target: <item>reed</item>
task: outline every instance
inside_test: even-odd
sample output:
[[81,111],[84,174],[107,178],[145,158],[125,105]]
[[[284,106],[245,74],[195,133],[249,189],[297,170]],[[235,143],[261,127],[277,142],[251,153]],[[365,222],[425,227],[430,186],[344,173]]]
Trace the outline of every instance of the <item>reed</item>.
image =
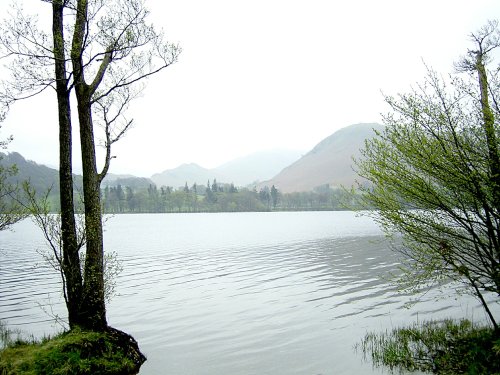
[[450,320],[416,323],[409,327],[395,329],[381,333],[369,332],[355,348],[361,351],[365,359],[370,359],[376,367],[387,366],[392,373],[410,371],[420,371],[438,374],[500,374],[500,335],[491,328],[477,325],[467,320],[454,321]]

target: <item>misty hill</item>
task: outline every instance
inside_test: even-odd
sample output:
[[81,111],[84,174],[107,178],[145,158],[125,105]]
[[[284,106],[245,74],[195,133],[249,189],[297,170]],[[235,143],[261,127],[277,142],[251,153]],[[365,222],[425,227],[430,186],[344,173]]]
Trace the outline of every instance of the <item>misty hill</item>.
[[[50,188],[50,195],[56,197],[53,199],[57,202],[59,190],[59,173],[57,169],[51,168],[33,161],[27,160],[20,154],[16,152],[12,152],[7,154],[0,153],[0,165],[7,166],[16,165],[18,172],[16,175],[10,178],[10,182],[16,182],[29,181],[31,186],[40,194],[45,194]],[[129,175],[118,175],[108,174],[102,183],[102,187],[109,186],[128,186],[134,189],[147,189],[153,182],[149,179],[136,177]],[[83,183],[82,176],[74,174],[73,176],[75,188],[79,192],[83,191]]]
[[[378,124],[355,124],[339,130],[319,143],[308,153],[299,159],[299,152],[293,151],[275,151],[259,152],[231,161],[213,169],[207,169],[195,164],[184,164],[176,168],[153,175],[151,179],[134,177],[130,175],[108,175],[101,186],[130,186],[133,190],[147,188],[152,182],[158,186],[171,186],[175,188],[183,187],[186,182],[191,186],[195,182],[200,185],[204,185],[215,178],[218,182],[233,183],[238,186],[246,186],[259,181],[264,181],[259,186],[269,186],[274,185],[282,192],[309,191],[317,187],[328,184],[332,187],[342,185],[351,186],[357,177],[352,168],[352,157],[358,157],[360,148],[364,147],[364,140],[373,136],[373,129],[380,130],[384,127]],[[53,194],[59,191],[57,170],[25,159],[18,153],[14,152],[7,154],[1,154],[4,158],[0,162],[5,165],[16,164],[19,170],[17,180],[30,180],[32,185],[38,192],[43,192],[52,187]],[[75,188],[81,191],[82,177],[75,174]]]
[[131,175],[117,175],[109,173],[103,180],[101,184],[101,188],[110,187],[115,187],[121,185],[122,187],[127,186],[134,190],[147,189],[151,185],[155,183],[149,178],[138,177]]
[[369,123],[364,124],[357,124],[342,128],[323,140],[318,144],[308,153],[291,165],[284,169],[274,177],[261,185],[274,185],[282,192],[286,193],[291,192],[310,191],[317,187],[324,185],[337,186],[343,185],[349,187],[354,184],[355,180],[359,179],[353,169],[352,157],[360,157],[360,149],[364,147],[364,143],[365,139],[373,137],[374,133],[373,129],[378,130],[382,130],[383,126],[379,124]]
[[270,150],[251,154],[247,156],[235,159],[220,166],[214,169],[218,174],[222,176],[224,182],[231,182],[238,186],[245,186],[257,182],[267,180],[271,178],[284,168],[299,159],[301,155],[299,151],[285,150]]
[[[33,161],[27,160],[20,154],[16,152],[12,152],[7,154],[0,153],[0,164],[7,166],[16,165],[18,172],[17,174],[9,179],[13,182],[29,181],[31,186],[40,194],[46,193],[50,189],[52,194],[58,194],[59,190],[59,175],[58,170],[37,163]],[[82,177],[74,175],[74,181],[76,188],[82,188]]]
[[183,164],[173,169],[169,169],[157,174],[151,175],[151,180],[158,186],[170,186],[176,188],[183,187],[187,181],[190,187],[195,183],[205,185],[209,179],[211,182],[215,178],[220,181],[220,176],[208,169],[202,167],[194,163]]
[[216,168],[208,169],[202,167],[194,163],[188,164],[184,164],[176,168],[167,170],[152,176],[151,179],[157,186],[171,186],[175,188],[184,186],[186,181],[190,187],[195,182],[200,185],[205,185],[209,179],[212,183],[214,177],[218,182],[233,183],[238,186],[245,186],[258,181],[262,181],[270,178],[275,175],[281,170],[295,161],[301,156],[298,151],[275,151],[268,151],[258,152],[247,156],[235,159]]

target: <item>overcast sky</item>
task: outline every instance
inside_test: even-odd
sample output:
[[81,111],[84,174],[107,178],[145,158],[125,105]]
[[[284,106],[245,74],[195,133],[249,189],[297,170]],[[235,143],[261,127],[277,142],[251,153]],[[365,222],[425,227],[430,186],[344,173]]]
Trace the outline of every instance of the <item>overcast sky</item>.
[[[114,149],[115,158],[109,172],[149,177],[154,173],[192,162],[210,168],[257,151],[273,149],[289,149],[307,152],[319,142],[340,128],[359,122],[381,122],[381,113],[388,112],[381,93],[392,94],[406,91],[426,74],[423,62],[445,74],[453,71],[453,64],[468,48],[468,34],[500,15],[500,1],[494,0],[421,0],[417,1],[381,0],[334,1],[330,0],[211,0],[145,0],[157,28],[163,28],[171,42],[178,42],[183,49],[178,62],[150,80],[142,97],[136,100],[130,113],[136,125]],[[55,94],[15,105],[3,125],[0,138],[13,134],[15,139],[7,151],[16,151],[37,162],[54,166],[58,164],[58,143]],[[25,11],[36,8],[40,18],[50,20],[50,5],[39,0],[24,0]],[[0,0],[0,13],[10,1]]]

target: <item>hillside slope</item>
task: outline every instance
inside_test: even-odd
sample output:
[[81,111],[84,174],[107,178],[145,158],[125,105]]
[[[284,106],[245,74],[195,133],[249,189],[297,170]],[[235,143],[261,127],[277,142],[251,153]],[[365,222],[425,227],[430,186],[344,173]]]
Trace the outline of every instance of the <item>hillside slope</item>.
[[268,180],[274,176],[287,166],[299,159],[301,155],[299,151],[285,150],[270,150],[258,152],[232,160],[214,169],[215,173],[220,176],[222,182],[231,182],[238,186],[245,186],[260,181]]
[[317,144],[312,150],[297,161],[283,170],[276,176],[262,184],[268,186],[275,185],[280,191],[285,193],[292,192],[309,191],[317,187],[327,184],[331,186],[352,186],[357,178],[357,176],[353,169],[353,158],[360,157],[360,149],[364,147],[364,143],[365,139],[373,137],[374,133],[373,129],[378,130],[383,130],[383,125],[372,123],[363,123],[349,126],[341,129],[337,131]]
[[220,181],[220,176],[213,171],[202,167],[194,163],[183,164],[173,169],[169,169],[159,173],[155,174],[150,178],[158,187],[163,186],[170,186],[176,189],[181,188],[187,183],[190,188],[194,183],[201,184],[206,184],[209,179],[212,182],[214,178]]
[[[26,159],[20,154],[16,152],[9,153],[0,153],[0,165],[7,167],[14,165],[17,167],[17,174],[9,178],[9,182],[14,183],[20,183],[24,181],[29,181],[32,188],[39,194],[46,194],[50,189],[50,195],[56,197],[58,201],[59,187],[59,174],[58,170]],[[116,186],[120,184],[123,186],[129,186],[134,189],[146,188],[153,183],[151,180],[128,175],[124,176],[108,174],[105,178],[102,184],[103,188],[107,186]],[[83,189],[83,178],[81,175],[73,174],[73,180],[77,194],[81,193]]]
[[[14,165],[17,167],[17,174],[8,180],[12,183],[29,181],[32,188],[39,194],[45,194],[50,188],[51,194],[59,194],[59,174],[57,170],[37,163],[33,161],[27,160],[20,154],[16,152],[12,152],[7,154],[0,153],[0,164],[6,166],[6,167]],[[74,175],[74,182],[77,188],[81,188],[82,184],[82,178]]]

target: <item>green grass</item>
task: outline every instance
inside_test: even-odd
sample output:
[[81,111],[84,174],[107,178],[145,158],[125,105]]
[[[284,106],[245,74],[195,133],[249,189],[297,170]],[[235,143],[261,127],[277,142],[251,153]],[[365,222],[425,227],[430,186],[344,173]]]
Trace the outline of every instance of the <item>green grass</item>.
[[93,374],[126,375],[137,373],[138,367],[127,351],[127,346],[113,333],[86,332],[75,329],[69,332],[63,333],[51,339],[47,338],[39,342],[28,342],[17,339],[8,342],[8,346],[0,351],[0,375],[77,375]]
[[478,326],[466,320],[456,322],[449,320],[439,322],[432,321],[414,325],[407,328],[399,328],[383,333],[368,333],[356,349],[361,349],[365,358],[370,358],[376,367],[384,366],[389,368],[392,373],[417,370],[437,374],[500,374],[500,335],[490,328]]

